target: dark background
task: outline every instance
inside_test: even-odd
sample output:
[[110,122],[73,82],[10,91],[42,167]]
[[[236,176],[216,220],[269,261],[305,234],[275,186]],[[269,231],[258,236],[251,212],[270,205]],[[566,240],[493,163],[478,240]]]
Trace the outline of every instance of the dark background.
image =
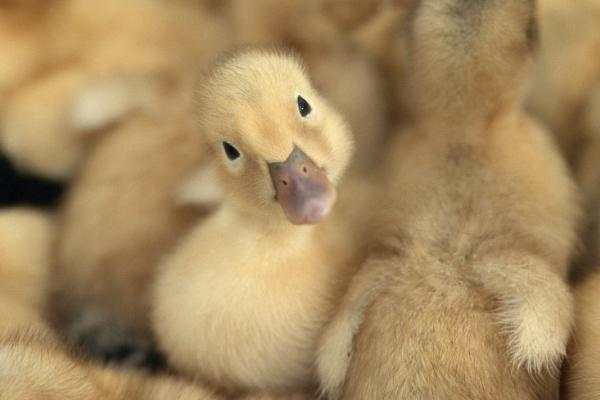
[[14,206],[21,205],[44,207],[52,207],[57,204],[64,189],[64,183],[49,180],[18,171],[5,157],[0,154],[0,207]]

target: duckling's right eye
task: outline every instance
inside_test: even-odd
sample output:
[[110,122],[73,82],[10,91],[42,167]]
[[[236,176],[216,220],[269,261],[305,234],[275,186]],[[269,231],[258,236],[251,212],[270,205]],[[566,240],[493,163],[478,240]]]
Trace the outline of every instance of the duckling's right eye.
[[233,161],[239,158],[241,154],[240,153],[234,146],[229,143],[225,142],[223,142],[223,147],[226,155],[229,160]]

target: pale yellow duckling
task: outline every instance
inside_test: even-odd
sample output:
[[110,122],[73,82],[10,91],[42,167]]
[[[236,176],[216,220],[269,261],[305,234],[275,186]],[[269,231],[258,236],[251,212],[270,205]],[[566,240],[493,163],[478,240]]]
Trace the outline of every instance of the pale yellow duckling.
[[174,366],[190,375],[213,383],[230,392],[242,391],[308,389],[315,385],[313,368],[317,338],[350,274],[356,250],[350,228],[350,218],[330,214],[336,198],[335,185],[349,161],[352,149],[350,134],[342,119],[314,89],[298,61],[291,56],[264,51],[246,51],[232,56],[218,65],[199,91],[197,105],[199,130],[215,158],[218,184],[223,188],[224,199],[219,210],[191,232],[162,266],[155,288],[153,324],[159,345]]

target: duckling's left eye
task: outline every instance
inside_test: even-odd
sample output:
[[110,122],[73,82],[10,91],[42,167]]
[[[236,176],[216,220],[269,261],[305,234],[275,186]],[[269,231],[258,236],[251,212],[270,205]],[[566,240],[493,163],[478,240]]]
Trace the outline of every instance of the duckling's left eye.
[[297,100],[298,107],[301,117],[306,117],[312,110],[311,106],[310,105],[303,97],[299,96],[298,95]]
[[239,150],[229,143],[224,141],[222,144],[223,144],[223,148],[226,155],[229,160],[233,161],[239,158],[241,154],[240,154]]

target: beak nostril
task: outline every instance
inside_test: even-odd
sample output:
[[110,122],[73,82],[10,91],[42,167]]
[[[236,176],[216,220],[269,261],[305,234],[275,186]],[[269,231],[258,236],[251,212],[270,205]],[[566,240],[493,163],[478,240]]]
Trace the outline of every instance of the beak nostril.
[[287,186],[288,184],[289,183],[285,180],[282,180],[283,185]]
[[302,170],[306,175],[308,171],[307,172],[307,168],[308,167],[304,166],[303,165]]

